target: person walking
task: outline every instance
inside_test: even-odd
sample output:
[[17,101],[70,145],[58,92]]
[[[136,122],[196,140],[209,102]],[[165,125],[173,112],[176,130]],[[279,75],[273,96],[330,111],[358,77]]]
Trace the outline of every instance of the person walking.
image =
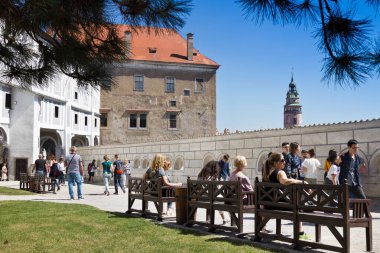
[[[94,176],[96,168],[96,161],[94,158],[90,164],[89,162],[88,169],[88,173],[89,177],[88,182],[92,182],[93,182],[94,178]],[[92,178],[92,181],[91,180]]]
[[58,176],[59,183],[61,186],[65,185],[65,179],[66,171],[64,163],[64,158],[61,157],[59,160],[58,164],[59,174],[59,178]]
[[74,183],[76,184],[77,188],[77,190],[78,200],[83,199],[82,186],[82,179],[84,171],[84,169],[82,159],[80,155],[75,152],[77,152],[77,148],[75,146],[71,146],[73,147],[70,147],[70,154],[65,157],[65,165],[67,168],[67,178],[69,187],[69,191],[70,199],[74,201]]
[[51,178],[51,180],[53,184],[50,190],[53,191],[53,194],[56,194],[56,188],[57,186],[57,191],[61,190],[60,189],[60,187],[58,183],[58,179],[60,171],[59,172],[58,164],[55,159],[55,155],[51,155],[50,158],[50,163],[49,178]]
[[348,184],[349,197],[352,198],[366,199],[366,196],[364,192],[361,184],[359,171],[361,166],[366,166],[362,162],[363,159],[357,154],[359,147],[357,140],[352,139],[347,142],[348,150],[345,154],[341,155],[341,161],[342,159],[341,166],[339,176],[339,183],[342,184],[346,179]]
[[123,193],[126,193],[123,182],[123,178],[122,176],[124,172],[124,166],[123,162],[119,159],[119,155],[117,154],[114,155],[115,160],[113,164],[114,170],[114,184],[115,190],[114,194],[117,195],[118,195],[118,187],[119,185]]
[[304,180],[308,182],[310,184],[315,184],[317,183],[318,173],[318,168],[322,167],[321,166],[321,164],[318,159],[315,158],[316,153],[315,152],[313,148],[306,152],[309,154],[309,158],[305,158],[305,159],[302,164],[302,170],[305,178]]
[[3,163],[1,169],[1,181],[6,181],[7,179],[7,170],[6,163]]
[[39,153],[37,161],[36,159],[34,165],[32,172],[34,171],[38,174],[41,175],[45,175],[45,174],[48,170],[48,166],[46,160],[44,159],[42,154],[40,154]]
[[221,177],[223,181],[227,181],[230,176],[229,155],[227,154],[225,154],[219,162],[219,165],[221,169]]
[[124,188],[128,187],[129,183],[129,179],[131,175],[130,161],[126,158],[124,161],[124,172],[122,176],[123,176],[123,184]]
[[105,193],[108,197],[110,195],[109,184],[109,182],[112,176],[112,171],[111,173],[112,167],[112,163],[109,159],[108,155],[104,155],[104,160],[101,165],[101,167],[103,174],[103,180],[105,188],[104,195]]

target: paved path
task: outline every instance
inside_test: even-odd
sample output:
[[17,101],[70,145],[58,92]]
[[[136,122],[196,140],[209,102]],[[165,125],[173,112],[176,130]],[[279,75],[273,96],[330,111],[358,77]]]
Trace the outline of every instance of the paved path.
[[[87,204],[98,208],[105,211],[125,213],[128,207],[127,200],[127,194],[120,193],[116,195],[105,196],[103,193],[104,187],[99,185],[83,184],[84,199],[71,201],[69,198],[68,187],[64,186],[55,194],[50,193],[44,194],[14,196],[0,195],[0,201],[7,200],[20,200],[45,201],[74,204]],[[380,252],[380,199],[375,199],[372,210],[373,222],[373,252]],[[351,253],[365,252],[365,232],[364,228],[353,228],[351,231]],[[254,231],[254,214],[247,214],[244,219],[244,232],[250,233]],[[322,227],[322,241],[337,245],[337,241],[333,237],[328,229]],[[287,243],[273,243],[257,244],[272,248],[281,248],[289,252],[294,252]],[[18,181],[2,181],[0,185],[13,188],[19,188]],[[292,233],[292,222],[283,221],[283,231],[288,234]],[[312,240],[314,240],[314,226],[305,224],[305,231],[312,236]],[[177,226],[174,217],[163,222],[169,226],[185,228],[181,226]],[[235,239],[233,234],[226,232],[218,232],[217,235],[224,236]],[[205,220],[205,212],[201,210],[197,214],[197,218],[201,220]],[[271,221],[267,227],[269,229],[275,229],[275,222]],[[195,226],[192,228],[205,232],[208,230]],[[149,209],[153,212],[155,212],[153,205],[150,202]],[[216,215],[217,220],[216,223],[222,223],[220,216]],[[136,201],[136,208],[141,207],[141,202]],[[326,252],[319,250],[312,250],[308,252]],[[251,243],[249,235],[247,240]],[[111,192],[113,192],[113,188],[111,185]]]

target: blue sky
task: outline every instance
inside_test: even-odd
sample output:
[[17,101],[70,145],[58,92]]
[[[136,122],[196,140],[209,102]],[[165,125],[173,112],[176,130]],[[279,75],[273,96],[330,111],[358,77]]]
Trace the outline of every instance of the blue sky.
[[[301,97],[301,103],[303,107],[303,125],[344,122],[380,118],[380,80],[378,76],[359,87],[354,89],[349,87],[343,88],[322,82],[322,71],[321,73],[323,54],[317,51],[316,42],[312,35],[314,28],[307,30],[303,27],[274,25],[267,23],[259,25],[244,17],[243,12],[239,5],[232,0],[193,0],[194,8],[185,26],[180,32],[184,38],[188,32],[194,33],[194,45],[200,52],[221,65],[217,73],[217,127],[220,131],[227,127],[233,132],[237,130],[244,131],[283,127],[283,108],[293,68],[294,80]],[[377,34],[380,34],[380,18],[378,14],[372,25]],[[376,14],[373,10],[369,13]]]

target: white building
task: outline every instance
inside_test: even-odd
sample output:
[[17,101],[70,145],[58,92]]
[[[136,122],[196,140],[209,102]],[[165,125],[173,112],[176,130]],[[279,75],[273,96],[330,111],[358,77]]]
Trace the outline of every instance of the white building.
[[80,146],[93,146],[98,145],[100,132],[100,120],[99,115],[100,95],[99,90],[91,87],[87,89],[78,87],[75,80],[62,75],[46,87],[33,87],[29,90],[22,89],[17,85],[7,84],[0,81],[0,140],[2,143],[0,153],[0,162],[6,161],[8,165],[8,176],[10,180],[18,179],[20,172],[26,172],[32,165],[40,152],[46,155],[55,154],[58,159],[68,153],[68,150],[71,145]]

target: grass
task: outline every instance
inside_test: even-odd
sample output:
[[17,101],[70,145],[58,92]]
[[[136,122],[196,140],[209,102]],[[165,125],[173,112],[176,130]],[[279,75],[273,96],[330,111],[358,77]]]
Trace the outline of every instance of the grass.
[[140,252],[153,252],[157,253],[166,252],[214,252],[252,252],[265,253],[274,251],[263,250],[241,242],[228,240],[211,235],[199,234],[191,231],[171,228],[166,227],[141,218],[130,217],[120,213],[111,213],[102,211],[91,206],[76,204],[68,204],[28,201],[0,201],[0,252],[71,252],[127,252],[131,253]]
[[14,189],[15,188],[4,187],[0,186],[0,195],[34,195],[35,193],[24,190]]

